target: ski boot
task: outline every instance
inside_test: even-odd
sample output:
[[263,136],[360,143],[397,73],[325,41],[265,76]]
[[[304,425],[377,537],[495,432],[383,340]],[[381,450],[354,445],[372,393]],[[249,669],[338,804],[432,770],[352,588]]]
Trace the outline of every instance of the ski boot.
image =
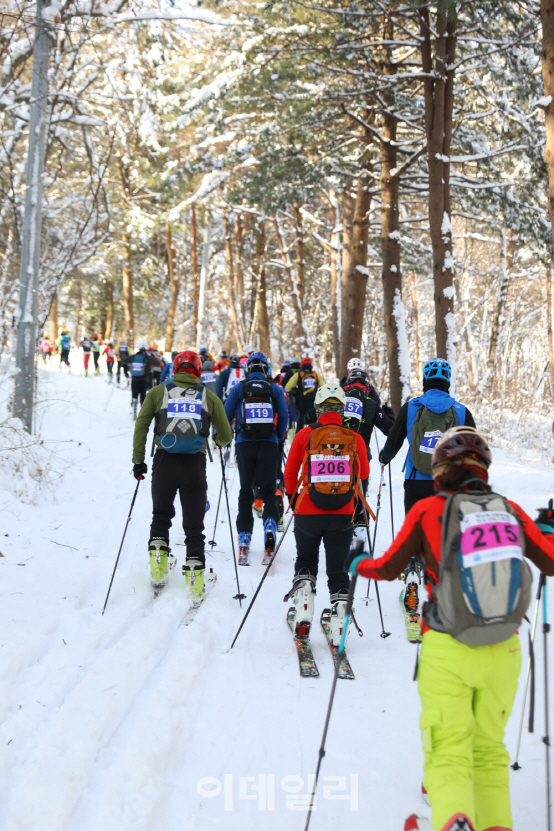
[[421,581],[421,565],[419,559],[414,557],[410,562],[405,574],[405,584],[403,601],[406,612],[417,615],[419,606],[419,588]]
[[96,367],[94,373],[95,375],[99,375],[100,373],[100,371],[98,367]]
[[249,565],[249,555],[252,532],[240,532],[238,539],[239,551],[238,564],[245,566]]
[[258,518],[262,518],[263,506],[263,500],[258,498],[254,501],[253,505],[253,509]]
[[84,377],[88,377],[88,369],[85,369],[84,372]]
[[271,560],[275,547],[277,528],[277,523],[272,517],[268,517],[264,523],[264,531],[265,539],[264,556],[262,561],[262,565],[267,565]]
[[182,567],[182,572],[185,577],[186,584],[191,594],[192,598],[196,601],[200,599],[204,592],[204,586],[205,564],[197,559],[188,559]]
[[433,831],[433,827],[429,819],[419,815],[413,814],[405,820],[404,831]]
[[367,546],[368,539],[367,538],[367,533],[365,525],[355,525],[352,538],[350,549],[352,552],[361,541],[362,547]]
[[166,540],[161,538],[155,538],[149,541],[149,552],[151,583],[154,588],[163,588],[167,583],[171,572],[175,566],[176,560],[170,553],[170,549]]
[[343,633],[345,619],[346,607],[348,596],[348,589],[342,589],[336,593],[331,595],[330,599],[331,603],[331,616],[329,626],[329,638],[332,644],[337,647],[340,645]]
[[291,591],[286,595],[285,600],[292,599],[295,609],[295,637],[303,639],[307,639],[309,636],[314,613],[314,600],[316,591],[315,588],[316,578],[308,572],[304,573],[300,572],[293,579],[293,586]]
[[133,418],[135,421],[137,417],[137,413],[138,399],[134,398],[133,397],[131,406],[132,408],[132,412]]
[[283,520],[284,512],[284,499],[283,492],[279,487],[275,494],[278,508],[279,512],[279,519],[277,525],[277,531],[281,533],[284,531],[284,518]]

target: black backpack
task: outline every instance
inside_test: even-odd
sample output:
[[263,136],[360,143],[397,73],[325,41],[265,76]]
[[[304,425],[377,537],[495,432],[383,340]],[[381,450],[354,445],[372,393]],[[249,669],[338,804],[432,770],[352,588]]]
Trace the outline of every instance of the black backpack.
[[343,425],[349,429],[359,433],[363,422],[364,404],[367,397],[359,388],[354,387],[345,391],[346,401],[343,417]]
[[241,401],[241,433],[250,440],[267,439],[271,437],[275,431],[275,420],[276,410],[275,401],[270,382],[264,379],[248,379],[242,382]]

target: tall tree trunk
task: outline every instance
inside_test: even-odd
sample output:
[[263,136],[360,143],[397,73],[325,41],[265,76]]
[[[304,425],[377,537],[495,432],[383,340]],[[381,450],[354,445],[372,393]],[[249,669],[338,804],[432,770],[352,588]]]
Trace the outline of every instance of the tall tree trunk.
[[284,232],[281,221],[277,215],[274,221],[278,245],[287,278],[290,299],[293,305],[295,326],[293,327],[295,346],[295,352],[299,349],[305,349],[307,345],[307,340],[304,328],[303,313],[302,307],[300,301],[300,294],[296,277],[290,257],[290,253],[285,241]]
[[415,276],[415,272],[411,269],[410,276],[410,282],[412,306],[413,332],[414,353],[416,374],[417,378],[421,377],[420,349],[419,342],[419,313],[417,292]]
[[332,361],[335,375],[339,377],[340,341],[340,319],[341,297],[341,268],[342,262],[340,212],[339,203],[335,192],[331,191],[329,195],[331,205],[330,216],[332,228],[331,237],[331,276],[330,299],[330,312],[331,318],[333,357]]
[[112,338],[114,318],[114,285],[112,279],[108,279],[106,285],[106,314],[104,332],[104,340],[108,340]]
[[236,340],[239,352],[242,352],[244,344],[241,329],[239,325],[235,290],[234,267],[232,237],[231,230],[226,209],[223,213],[224,237],[226,264],[226,274],[231,318],[236,337]]
[[270,347],[269,320],[267,307],[266,288],[265,257],[265,247],[266,243],[265,234],[265,228],[263,220],[256,236],[256,274],[257,292],[255,316],[257,321],[257,329],[259,333],[260,349],[266,356],[270,356]]
[[204,237],[202,255],[202,263],[200,277],[198,309],[198,318],[196,332],[196,352],[200,349],[201,344],[204,333],[204,321],[206,301],[209,266],[211,237],[210,217],[206,214],[205,218]]
[[551,390],[554,390],[554,341],[553,334],[552,311],[552,297],[553,291],[552,284],[554,265],[554,261],[551,260],[546,270],[546,297],[547,303],[546,307],[547,317],[548,356],[549,364],[549,369],[551,384]]
[[165,350],[172,353],[175,333],[175,315],[177,306],[179,290],[179,285],[176,274],[175,265],[175,253],[170,225],[166,222],[165,229],[165,245],[167,254],[170,289],[170,303],[168,308],[165,339]]
[[[384,87],[382,95],[386,107],[382,115],[380,151],[381,167],[380,183],[381,195],[381,232],[383,303],[390,381],[390,401],[393,411],[397,414],[410,393],[410,369],[402,301],[402,286],[399,221],[399,181],[397,171],[397,119],[393,114],[396,110],[393,86]],[[390,50],[384,47],[380,70],[384,76],[393,76],[397,71],[391,60]],[[389,17],[384,27],[383,40],[391,43],[394,39],[393,25]]]
[[[433,34],[431,30],[429,7],[423,7],[419,12],[421,39],[422,66],[424,73],[425,113],[429,175],[429,216],[433,263],[436,351],[438,356],[455,363],[456,340],[453,314],[454,302],[450,184],[450,156],[452,129],[454,66],[456,43],[456,18],[454,13],[450,18],[438,11]],[[431,39],[436,33],[434,60]]]
[[502,236],[502,252],[501,275],[496,312],[493,323],[489,348],[489,365],[492,372],[494,372],[499,336],[500,331],[505,317],[506,306],[508,298],[508,292],[510,277],[516,251],[517,241],[516,235],[507,230],[503,227],[501,232]]
[[129,236],[125,233],[122,234],[123,256],[122,279],[123,307],[124,313],[124,336],[129,348],[134,348],[134,328],[133,305],[133,282],[131,260],[131,248]]
[[199,289],[198,254],[198,235],[196,211],[192,206],[191,216],[192,236],[192,248],[191,252],[192,260],[193,292],[192,325],[192,329],[195,339],[198,325],[198,311]]
[[242,252],[243,244],[249,222],[249,213],[244,220],[240,212],[236,217],[234,241],[235,242],[234,261],[234,275],[235,295],[237,303],[237,313],[241,330],[245,333],[244,336],[246,338],[247,327],[246,322],[246,310],[244,280],[242,264]]
[[303,307],[304,300],[305,278],[305,245],[303,231],[302,216],[299,205],[293,205],[293,214],[295,219],[296,241],[297,263],[297,281],[299,301],[301,307]]
[[58,330],[58,292],[56,291],[53,298],[51,305],[50,312],[50,338],[54,340],[57,338]]
[[367,260],[367,246],[371,197],[368,191],[368,180],[369,166],[365,163],[363,172],[358,176],[355,197],[350,193],[345,193],[343,217],[344,217],[343,252],[341,280],[341,358],[340,363],[341,371],[345,371],[348,360],[352,357],[360,357],[365,305],[365,296],[368,277]]

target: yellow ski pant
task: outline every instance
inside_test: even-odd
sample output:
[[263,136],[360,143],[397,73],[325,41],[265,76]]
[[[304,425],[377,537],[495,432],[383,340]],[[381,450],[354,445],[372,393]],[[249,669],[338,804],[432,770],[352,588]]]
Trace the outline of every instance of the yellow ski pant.
[[493,646],[470,647],[445,634],[430,630],[424,633],[418,672],[418,685],[422,707],[420,722],[424,755],[424,781],[432,810],[432,820],[435,831],[443,831],[449,820],[457,815],[466,815],[478,831],[511,831],[512,827],[509,788],[509,756],[503,742],[505,727],[513,705],[521,664],[521,650],[518,635]]

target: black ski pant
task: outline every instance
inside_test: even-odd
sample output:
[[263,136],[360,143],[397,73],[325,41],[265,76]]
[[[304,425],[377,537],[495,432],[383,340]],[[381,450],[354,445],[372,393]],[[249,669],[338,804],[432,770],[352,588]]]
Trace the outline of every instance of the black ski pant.
[[98,369],[99,365],[99,359],[100,355],[99,351],[94,351],[94,349],[92,353],[93,355],[95,371]]
[[146,385],[146,376],[139,376],[137,377],[132,377],[131,382],[131,389],[132,399],[136,399],[140,397],[140,402],[141,406],[144,401],[147,392]]
[[[432,496],[436,493],[433,480],[404,479],[404,496],[405,514],[420,500]],[[417,554],[410,562],[405,571],[405,573],[412,571],[418,566],[421,572],[423,568],[423,560],[421,554]]]
[[323,541],[325,551],[328,586],[330,595],[335,594],[342,589],[349,590],[349,576],[344,567],[345,559],[349,553],[353,532],[352,518],[350,514],[329,513],[325,514],[294,515],[294,532],[296,541],[297,555],[295,566],[295,575],[304,569],[317,578],[318,571],[320,543]]
[[275,494],[279,456],[279,446],[276,442],[261,440],[259,441],[245,441],[236,443],[236,455],[241,487],[238,500],[238,511],[236,525],[238,532],[252,532],[254,521],[252,510],[255,485],[259,490],[260,497],[264,502],[262,518],[264,522],[267,518],[272,517],[277,525],[279,518],[279,513]]
[[152,471],[152,486],[153,514],[149,538],[163,538],[169,544],[169,532],[175,513],[174,501],[178,492],[181,504],[187,559],[197,559],[205,564],[204,542],[204,521],[207,492],[206,469],[206,457],[204,453],[186,454],[170,453],[158,448],[154,457]]
[[70,366],[69,361],[69,349],[61,349],[60,360],[60,367],[61,369],[61,364],[64,363],[69,367]]
[[123,361],[118,360],[117,375],[117,379],[118,383],[120,380],[120,376],[121,370],[123,367],[123,371],[126,378],[128,377],[129,373],[128,367],[127,364],[122,362]]

